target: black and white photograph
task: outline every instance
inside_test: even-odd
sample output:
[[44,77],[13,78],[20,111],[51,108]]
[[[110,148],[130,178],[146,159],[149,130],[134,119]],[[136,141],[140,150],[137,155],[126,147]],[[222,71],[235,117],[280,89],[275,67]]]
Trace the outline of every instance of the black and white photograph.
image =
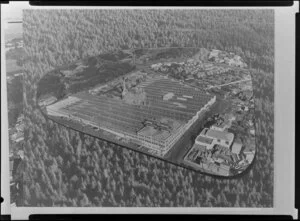
[[4,33],[5,75],[7,98],[7,129],[9,161],[9,187],[10,207],[47,207],[156,208],[274,208],[275,115],[275,10],[267,8],[232,9],[180,8],[64,8],[45,9],[24,9],[14,14],[6,14]]

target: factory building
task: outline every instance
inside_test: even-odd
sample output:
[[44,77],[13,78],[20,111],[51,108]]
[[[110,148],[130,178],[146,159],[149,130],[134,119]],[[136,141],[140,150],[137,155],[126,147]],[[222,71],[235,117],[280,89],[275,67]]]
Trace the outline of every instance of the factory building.
[[[80,92],[46,107],[47,114],[74,120],[87,125],[91,125],[95,127],[112,133],[119,137],[125,138],[130,141],[154,151],[160,156],[164,156],[182,136],[199,118],[216,101],[216,97],[194,89],[195,88],[188,87],[177,81],[162,77],[156,77],[141,83],[139,87],[145,94],[145,102],[139,102],[139,104],[129,103],[124,100],[116,99],[101,95],[96,96],[86,92]],[[128,91],[123,82],[123,97],[127,97]]]
[[220,145],[229,148],[233,142],[234,138],[234,134],[229,132],[210,129],[206,128],[202,130],[202,131],[198,137],[197,137],[195,142],[199,145],[205,145],[208,150],[213,148],[215,144],[216,145]]

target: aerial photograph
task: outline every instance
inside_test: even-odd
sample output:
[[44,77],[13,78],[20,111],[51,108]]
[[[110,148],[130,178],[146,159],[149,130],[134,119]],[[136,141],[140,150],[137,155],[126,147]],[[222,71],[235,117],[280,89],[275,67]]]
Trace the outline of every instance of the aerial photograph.
[[125,50],[107,53],[87,58],[55,70],[45,75],[39,82],[37,88],[37,102],[46,117],[62,125],[107,141],[180,165],[199,171],[227,177],[242,173],[253,161],[255,154],[254,106],[251,76],[247,66],[240,56],[222,51],[202,48],[193,48],[169,47],[171,48]]
[[23,10],[22,23],[22,35],[5,39],[7,67],[7,78],[11,173],[11,202],[14,206],[59,207],[273,207],[273,194],[274,108],[274,11],[237,9],[224,10],[176,9],[31,9]]

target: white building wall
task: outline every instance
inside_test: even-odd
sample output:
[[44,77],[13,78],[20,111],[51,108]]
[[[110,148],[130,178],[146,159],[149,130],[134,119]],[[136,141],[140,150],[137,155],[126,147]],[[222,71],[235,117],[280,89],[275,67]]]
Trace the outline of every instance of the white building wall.
[[214,140],[211,142],[213,143],[209,144],[201,142],[196,139],[196,143],[195,141],[196,144],[205,146],[208,150],[213,148],[214,145],[220,145],[225,147],[230,148],[230,146],[231,146],[233,142],[233,138],[232,140],[228,142],[228,143],[227,145],[226,140],[220,139],[218,140],[217,138],[211,137],[205,135],[201,135],[201,136],[206,137]]

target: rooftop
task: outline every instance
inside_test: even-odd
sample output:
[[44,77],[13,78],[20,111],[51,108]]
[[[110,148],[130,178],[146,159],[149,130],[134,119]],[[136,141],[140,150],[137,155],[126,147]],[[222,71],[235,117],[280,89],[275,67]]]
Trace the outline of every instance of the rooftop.
[[193,148],[202,150],[206,150],[206,146],[197,144],[194,144]]
[[209,129],[208,131],[207,129],[206,136],[211,137],[217,139],[226,140],[224,141],[229,141],[233,140],[234,136],[232,133],[231,133],[220,131]]
[[170,125],[172,129],[173,130],[174,130],[178,129],[181,125],[181,123],[175,120],[164,117],[160,119],[160,122],[166,124]]
[[166,93],[163,97],[163,100],[167,100],[171,99],[174,95],[174,93],[170,92]]
[[183,84],[177,81],[169,79],[159,78],[158,77],[155,79],[151,79],[141,84],[141,88],[142,87],[146,93],[147,100],[152,102],[156,106],[160,105],[167,106],[174,110],[178,109],[185,112],[193,112],[193,115],[202,108],[212,97],[212,95],[205,94],[205,93]]
[[232,146],[232,152],[238,154],[239,154],[242,148],[242,143],[236,142],[234,142]]
[[[90,122],[121,133],[124,132],[136,135],[137,132],[147,134],[155,139],[162,140],[169,136],[184,123],[188,122],[213,96],[194,90],[193,88],[187,87],[177,81],[157,76],[152,78],[143,82],[139,86],[146,92],[146,102],[142,104],[130,104],[118,99],[104,95],[93,95],[85,91],[83,91],[73,94],[67,98],[59,101],[51,105],[47,106],[47,112],[51,114],[59,114],[68,117],[86,122]],[[175,95],[169,100],[163,100],[162,96],[168,93]],[[150,124],[145,125],[144,121],[158,121],[152,125]],[[178,101],[177,97],[184,98]],[[184,94],[188,96],[183,97]]]
[[210,144],[212,143],[213,139],[201,136],[200,134],[196,139],[196,141],[203,143]]
[[151,137],[152,137],[157,140],[164,140],[168,138],[171,134],[167,131],[166,130],[162,131],[158,130],[151,126],[147,126],[143,128],[137,133],[140,135]]

